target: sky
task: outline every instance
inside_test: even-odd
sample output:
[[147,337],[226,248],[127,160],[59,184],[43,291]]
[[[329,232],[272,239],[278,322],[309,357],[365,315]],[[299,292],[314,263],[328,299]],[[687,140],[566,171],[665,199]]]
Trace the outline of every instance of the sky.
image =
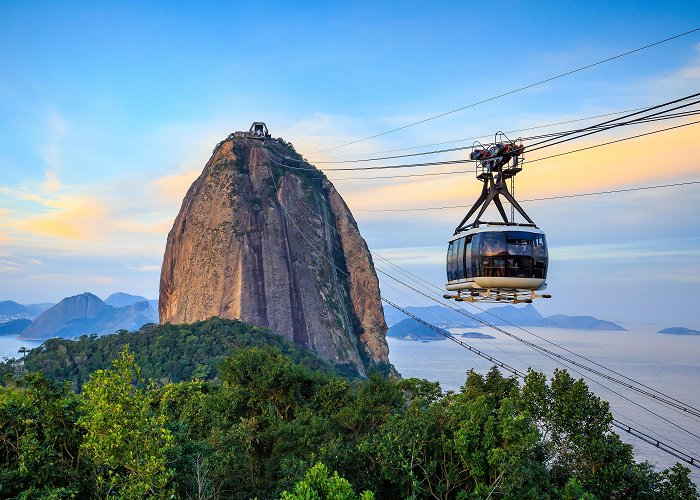
[[[188,187],[201,171],[215,144],[235,130],[247,130],[252,121],[265,121],[274,137],[283,137],[313,163],[466,138],[491,137],[497,131],[514,131],[513,136],[568,129],[570,124],[527,130],[533,127],[651,105],[690,94],[700,90],[700,32],[422,124],[351,145],[323,151],[488,98],[654,42],[700,26],[700,10],[694,2],[175,2],[0,2],[0,299],[24,303],[53,302],[88,290],[103,298],[117,290],[156,299],[165,240]],[[700,328],[695,299],[700,277],[700,184],[608,195],[523,202],[530,216],[546,231],[550,249],[548,291],[553,297],[536,305],[543,314],[590,314],[608,320]],[[385,213],[376,210],[471,205],[481,188],[472,173],[397,179],[349,179],[379,174],[326,171],[354,213],[370,249],[429,281],[443,285],[446,243],[466,208]],[[700,124],[526,165],[516,182],[516,198],[525,199],[700,180]],[[547,150],[547,155],[692,121],[688,118],[615,130]],[[419,305],[415,298],[383,279],[382,293],[404,305]],[[422,168],[421,173],[455,172],[460,166]],[[462,151],[427,159],[462,159]],[[534,151],[528,161],[546,155]]]

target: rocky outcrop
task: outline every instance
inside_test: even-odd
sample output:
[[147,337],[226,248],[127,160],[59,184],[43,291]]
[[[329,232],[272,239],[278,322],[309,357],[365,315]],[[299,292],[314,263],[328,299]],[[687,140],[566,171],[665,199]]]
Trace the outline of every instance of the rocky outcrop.
[[281,140],[265,141],[231,136],[218,145],[200,176],[189,189],[168,238],[161,273],[159,311],[161,323],[187,323],[218,316],[267,327],[336,364],[353,366],[362,375],[371,367],[389,371],[385,323],[379,295],[379,287],[371,256],[354,219],[343,199],[321,172],[304,162],[285,160],[271,149],[300,160],[290,145]]

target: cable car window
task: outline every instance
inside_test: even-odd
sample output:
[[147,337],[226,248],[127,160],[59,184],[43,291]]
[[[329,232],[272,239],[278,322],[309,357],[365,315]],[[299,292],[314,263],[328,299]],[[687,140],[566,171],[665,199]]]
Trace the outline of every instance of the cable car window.
[[471,235],[466,238],[466,245],[464,258],[465,266],[465,278],[473,278],[472,265],[472,243],[473,239]]
[[507,251],[508,255],[507,264],[507,276],[512,277],[518,277],[527,278],[531,277],[532,271],[532,261],[533,245],[532,247],[533,234],[522,232],[507,232]]
[[506,250],[505,239],[505,233],[491,232],[482,234],[482,256],[486,257],[491,256],[500,256],[505,255]]
[[470,268],[472,276],[482,276],[481,255],[481,250],[482,234],[475,234],[472,239],[472,243],[471,262]]
[[448,249],[446,265],[447,269],[447,273],[448,281],[454,280],[453,275],[455,245],[453,241],[449,243]]
[[457,247],[455,255],[455,265],[454,267],[455,279],[462,279],[465,277],[464,266],[464,248],[465,238],[460,238],[457,242]]
[[506,275],[506,236],[504,232],[490,232],[482,234],[482,248],[481,246],[483,276],[494,277],[502,277]]
[[533,242],[533,277],[542,279],[546,278],[548,262],[548,256],[545,235],[537,235]]

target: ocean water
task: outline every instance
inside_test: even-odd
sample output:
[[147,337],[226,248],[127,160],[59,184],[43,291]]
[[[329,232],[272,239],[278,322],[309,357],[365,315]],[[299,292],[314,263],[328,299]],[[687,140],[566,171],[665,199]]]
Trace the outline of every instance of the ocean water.
[[42,341],[33,341],[19,340],[16,335],[0,335],[0,360],[7,358],[19,358],[22,356],[17,352],[20,348],[24,347],[28,349],[32,349],[41,345]]
[[[679,336],[654,333],[661,327],[644,325],[623,325],[630,331],[620,332],[572,330],[555,328],[527,327],[525,329],[692,406],[700,409],[700,336]],[[691,417],[678,410],[672,409],[618,385],[586,372],[576,373],[569,367],[569,372],[576,378],[585,378],[590,389],[603,399],[609,402],[615,418],[696,457],[700,457],[700,438],[691,435],[645,410],[650,410],[700,437],[700,418]],[[444,390],[458,390],[463,385],[469,369],[485,374],[493,364],[449,340],[426,342],[405,341],[389,338],[390,360],[403,377],[417,377],[439,382]],[[477,331],[494,335],[496,339],[461,339],[472,346],[521,371],[525,371],[530,367],[550,375],[562,365],[514,339],[485,328],[450,329],[455,334],[467,331]],[[661,468],[672,467],[678,460],[639,439],[620,431],[622,440],[633,445],[638,460],[646,460]],[[567,356],[572,356],[523,331],[512,327],[503,327],[507,331]],[[695,483],[700,485],[700,469],[689,466]]]

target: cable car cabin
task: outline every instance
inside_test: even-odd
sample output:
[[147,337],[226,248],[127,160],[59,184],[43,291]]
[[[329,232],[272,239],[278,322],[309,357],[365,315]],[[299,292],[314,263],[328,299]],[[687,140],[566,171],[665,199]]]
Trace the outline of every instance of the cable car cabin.
[[489,300],[519,302],[531,302],[535,291],[545,289],[548,263],[548,255],[546,241],[544,232],[533,225],[504,225],[482,225],[456,235],[450,239],[447,256],[447,291],[457,292],[457,300]]

